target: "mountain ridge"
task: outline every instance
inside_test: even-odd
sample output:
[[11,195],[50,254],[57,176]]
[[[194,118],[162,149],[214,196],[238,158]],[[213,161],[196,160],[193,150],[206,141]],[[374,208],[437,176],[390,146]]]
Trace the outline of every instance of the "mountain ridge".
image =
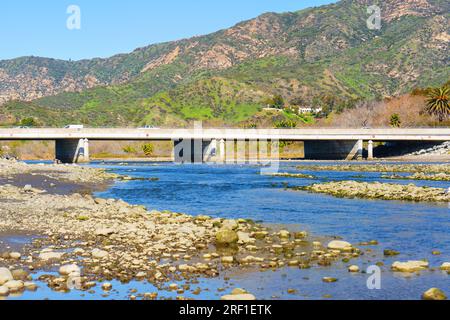
[[[185,88],[195,88],[197,82],[216,77],[224,83],[233,82],[233,86],[266,93],[266,97],[255,96],[253,101],[239,101],[237,96],[220,97],[224,110],[233,105],[247,104],[263,106],[267,98],[279,93],[287,100],[301,99],[310,105],[318,95],[335,95],[347,99],[372,99],[401,94],[415,87],[436,85],[446,82],[449,77],[449,3],[441,0],[376,1],[360,0],[354,1],[344,0],[333,4],[286,13],[267,13],[211,34],[138,48],[128,54],[119,54],[112,57],[73,62],[61,60],[31,57],[0,61],[0,101],[19,100],[30,102],[35,108],[57,108],[67,110],[80,110],[96,104],[101,108],[119,113],[119,104],[132,104],[129,111],[136,115],[142,115],[141,106],[157,100],[156,95],[164,93],[186,103],[182,96],[192,96]],[[369,30],[366,25],[367,5],[380,4],[384,19],[381,31]],[[178,114],[171,106],[157,105],[155,109]],[[12,104],[18,106],[14,101],[5,107],[11,118],[16,117]]]

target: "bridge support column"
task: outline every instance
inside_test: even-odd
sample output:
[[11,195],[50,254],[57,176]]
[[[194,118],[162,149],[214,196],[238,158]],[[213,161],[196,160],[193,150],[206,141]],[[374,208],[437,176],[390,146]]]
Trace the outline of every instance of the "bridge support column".
[[368,143],[368,160],[372,160],[374,159],[374,155],[373,148],[374,144],[372,140],[371,139]]
[[219,142],[219,154],[220,160],[221,162],[225,162],[226,158],[226,153],[225,140],[223,139],[222,138]]
[[[356,154],[356,160],[363,160],[364,140],[358,140],[356,146],[357,149]],[[348,159],[346,160],[351,160],[355,158],[354,156],[353,158]],[[351,153],[349,156],[351,157]]]
[[63,163],[84,163],[90,161],[89,148],[89,143],[88,139],[63,139],[55,141],[55,149],[56,153],[55,158]]
[[304,141],[304,149],[305,159],[318,160],[362,160],[363,154],[363,140],[350,140],[334,141]]
[[211,162],[216,160],[217,152],[217,140],[215,139],[208,141],[204,141],[196,139],[195,140],[189,139],[181,140],[174,140],[174,161],[177,163],[196,163]]
[[218,140],[214,139],[210,141],[203,141],[203,146],[202,144],[203,150],[203,162],[210,162],[215,161],[217,154],[217,141]]

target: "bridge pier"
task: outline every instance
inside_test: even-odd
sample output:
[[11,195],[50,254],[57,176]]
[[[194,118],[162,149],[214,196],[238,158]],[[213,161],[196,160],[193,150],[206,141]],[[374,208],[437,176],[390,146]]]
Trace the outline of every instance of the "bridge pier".
[[363,140],[337,140],[335,141],[330,140],[326,141],[304,141],[304,147],[305,159],[318,160],[362,160],[363,156]]
[[[173,149],[175,163],[199,163],[215,161],[217,156],[218,150],[217,144],[218,144],[216,139],[210,140],[205,141],[197,139],[182,139],[174,141],[174,151]],[[223,148],[222,141],[220,143],[220,148]]]
[[55,158],[63,163],[84,163],[90,161],[89,148],[89,139],[60,139],[55,141],[55,154],[56,152]]
[[374,152],[373,150],[374,144],[372,140],[371,139],[368,143],[368,160],[373,160],[374,158]]

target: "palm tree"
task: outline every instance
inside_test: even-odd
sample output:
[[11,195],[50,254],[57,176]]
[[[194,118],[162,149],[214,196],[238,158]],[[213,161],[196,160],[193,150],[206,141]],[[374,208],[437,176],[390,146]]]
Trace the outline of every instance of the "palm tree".
[[450,87],[443,87],[441,88],[432,89],[428,97],[426,110],[430,115],[434,115],[438,117],[441,123],[446,117],[450,115],[450,106],[449,101]]
[[392,116],[391,114],[390,122],[390,126],[394,128],[399,128],[401,126],[401,122],[400,117],[398,114],[393,114]]

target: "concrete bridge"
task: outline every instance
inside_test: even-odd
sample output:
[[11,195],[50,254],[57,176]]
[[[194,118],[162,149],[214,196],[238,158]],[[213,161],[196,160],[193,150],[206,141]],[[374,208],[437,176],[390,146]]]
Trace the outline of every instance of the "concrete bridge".
[[199,162],[214,158],[225,161],[226,152],[234,151],[235,142],[249,143],[254,141],[275,143],[282,141],[304,141],[306,159],[362,159],[364,143],[367,142],[368,159],[373,159],[373,142],[441,142],[450,141],[450,128],[428,129],[330,129],[326,128],[318,129],[205,129],[196,127],[189,129],[162,129],[98,128],[70,129],[42,128],[12,128],[0,129],[0,140],[55,140],[56,159],[66,163],[89,162],[89,141],[96,140],[105,141],[109,140],[144,141],[173,141],[175,162]]

